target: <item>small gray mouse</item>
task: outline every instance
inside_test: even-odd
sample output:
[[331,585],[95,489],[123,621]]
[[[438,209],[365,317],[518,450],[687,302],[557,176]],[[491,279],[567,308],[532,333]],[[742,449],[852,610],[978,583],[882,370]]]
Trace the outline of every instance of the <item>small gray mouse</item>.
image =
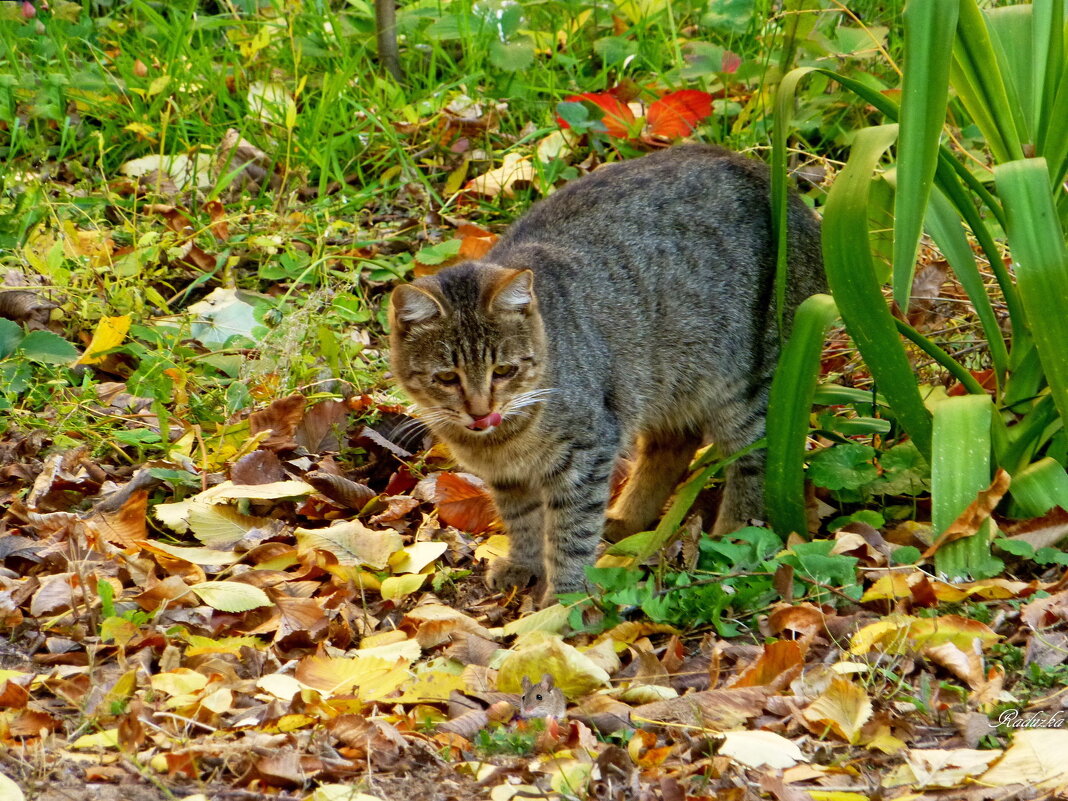
[[524,719],[547,718],[565,718],[567,702],[563,691],[555,687],[554,680],[551,674],[546,673],[538,683],[532,683],[528,677],[522,677],[522,692],[520,708],[520,717]]

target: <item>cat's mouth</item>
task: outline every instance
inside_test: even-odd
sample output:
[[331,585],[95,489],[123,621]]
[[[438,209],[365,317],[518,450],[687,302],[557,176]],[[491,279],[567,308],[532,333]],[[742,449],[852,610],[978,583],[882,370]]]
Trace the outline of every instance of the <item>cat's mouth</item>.
[[493,429],[501,424],[503,417],[497,412],[492,412],[482,417],[475,418],[466,426],[469,430],[478,431],[488,431]]

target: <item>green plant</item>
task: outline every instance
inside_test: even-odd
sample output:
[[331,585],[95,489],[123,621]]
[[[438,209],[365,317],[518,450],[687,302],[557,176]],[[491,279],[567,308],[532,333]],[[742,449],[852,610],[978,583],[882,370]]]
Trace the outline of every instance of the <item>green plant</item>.
[[[900,105],[851,78],[820,71],[873,104],[889,124],[858,130],[847,166],[838,177],[826,203],[824,251],[830,285],[839,312],[902,431],[908,434],[932,469],[935,528],[942,532],[989,482],[995,465],[1023,478],[1020,492],[1013,490],[1017,513],[1042,514],[1042,501],[1061,498],[1064,491],[1065,420],[1068,415],[1068,359],[1063,348],[1068,326],[1059,308],[1068,294],[1068,266],[1063,229],[1068,205],[1061,183],[1068,169],[1068,152],[1058,128],[1068,102],[1068,67],[1064,55],[1064,6],[1061,0],[983,10],[972,0],[909,3],[905,17],[904,75]],[[881,293],[882,281],[868,227],[875,167],[897,142],[892,285],[894,298],[903,309],[908,302],[918,238],[924,225],[940,246],[971,301],[984,331],[998,383],[991,399],[965,366],[934,342],[892,316]],[[940,572],[953,577],[993,575],[1001,565],[988,551],[993,525],[987,522],[975,534],[941,548],[934,559]],[[930,411],[925,405],[902,336],[950,372],[974,398],[952,399]],[[769,491],[772,521],[781,529],[797,528],[797,476],[773,477]],[[1010,332],[1000,330],[965,231],[979,244],[1009,311]],[[952,135],[969,120],[978,128],[995,164],[987,169],[982,157],[940,143],[945,129]],[[777,148],[783,148],[793,95],[810,70],[792,72],[780,85]],[[770,422],[771,448],[796,448],[777,438],[797,443],[799,429]],[[1016,270],[1007,269],[996,240],[1005,235]],[[795,420],[808,414],[803,400],[781,413]],[[1030,466],[1045,455],[1041,472]]]
[[[721,539],[700,538],[696,566],[691,570],[677,571],[660,569],[649,574],[637,569],[620,567],[587,569],[588,581],[599,589],[590,601],[600,612],[596,625],[599,630],[610,628],[638,608],[650,620],[686,627],[713,625],[721,636],[736,636],[742,629],[742,620],[764,608],[780,596],[773,579],[783,566],[792,568],[794,597],[811,599],[817,603],[835,604],[844,597],[858,600],[860,591],[855,574],[857,559],[840,554],[830,554],[835,542],[824,540],[796,544],[784,550],[783,540],[770,529],[750,526]],[[584,622],[587,609],[582,603],[585,595],[563,596],[564,603],[574,603],[570,624],[577,629],[589,628]]]

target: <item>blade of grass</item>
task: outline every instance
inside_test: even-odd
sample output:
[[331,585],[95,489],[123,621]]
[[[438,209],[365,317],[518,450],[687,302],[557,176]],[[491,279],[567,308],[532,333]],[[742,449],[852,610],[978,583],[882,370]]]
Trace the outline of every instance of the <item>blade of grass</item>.
[[938,161],[939,142],[946,115],[952,46],[957,20],[958,0],[928,0],[924,2],[908,2],[904,14],[906,66],[903,78],[898,147],[897,188],[895,203],[893,252],[893,293],[900,309],[907,310],[914,275],[916,258],[924,217]]
[[926,459],[931,453],[931,419],[918,390],[914,373],[876,279],[870,251],[867,212],[871,176],[880,158],[896,139],[897,126],[879,126],[861,130],[855,139],[850,159],[831,190],[824,211],[824,257],[829,283],[843,320],[871,371],[879,389],[894,410],[900,423],[913,439]]
[[774,529],[781,534],[795,532],[804,536],[808,530],[805,507],[803,457],[813,397],[820,372],[820,357],[827,329],[836,317],[838,309],[829,295],[817,294],[806,299],[796,311],[791,333],[785,344],[770,390],[767,424],[767,460],[765,493],[768,518]]

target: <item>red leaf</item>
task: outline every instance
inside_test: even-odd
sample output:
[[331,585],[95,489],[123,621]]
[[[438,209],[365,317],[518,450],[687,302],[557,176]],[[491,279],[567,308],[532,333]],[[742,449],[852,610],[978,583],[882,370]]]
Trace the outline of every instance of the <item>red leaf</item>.
[[[585,93],[566,98],[566,102],[579,102],[588,101],[603,109],[605,113],[602,120],[608,136],[620,138],[628,138],[630,126],[636,118],[628,106],[616,97],[607,93]],[[570,127],[566,121],[558,116],[557,121],[561,127],[566,128]]]
[[741,64],[741,57],[731,51],[727,50],[723,55],[721,68],[723,73],[735,73]]
[[442,473],[437,476],[436,497],[439,519],[446,524],[471,533],[480,533],[488,529],[497,520],[496,509],[487,491],[466,478],[453,473]]
[[712,96],[708,93],[696,90],[681,90],[661,97],[649,106],[647,117],[649,135],[667,138],[675,138],[690,135],[698,122],[710,116],[712,112]]

